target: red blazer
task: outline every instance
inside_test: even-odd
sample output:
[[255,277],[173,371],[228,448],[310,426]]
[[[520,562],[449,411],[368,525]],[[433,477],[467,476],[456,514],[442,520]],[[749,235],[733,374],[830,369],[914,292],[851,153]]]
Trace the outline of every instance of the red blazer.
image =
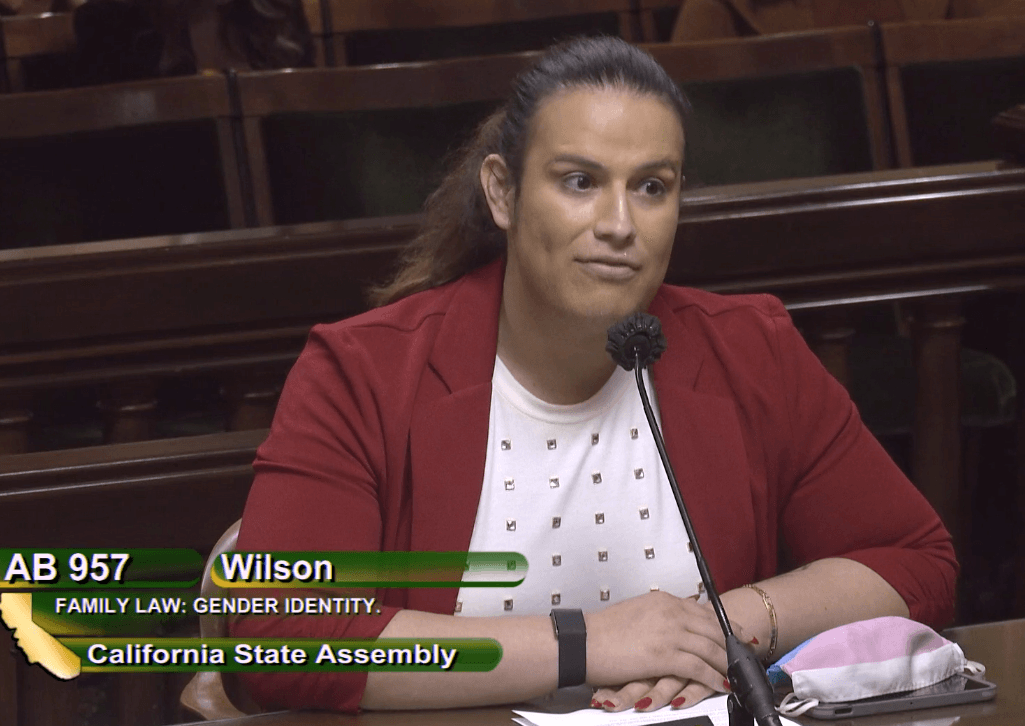
[[[669,347],[653,371],[667,448],[715,581],[722,592],[777,574],[779,547],[785,547],[795,565],[836,555],[859,561],[876,571],[902,595],[914,618],[938,627],[952,618],[956,564],[950,538],[932,509],[867,431],[844,389],[826,372],[802,340],[779,301],[769,296],[726,296],[662,285],[649,310],[661,319]],[[452,283],[332,325],[317,326],[286,382],[268,439],[260,448],[239,539],[239,550],[468,550],[484,472],[503,268],[497,261]],[[238,637],[376,637],[399,608],[452,614],[457,589],[422,589],[379,591],[380,616],[249,618],[234,626]],[[265,705],[356,710],[364,689],[366,674],[281,674],[250,676],[251,691]]]

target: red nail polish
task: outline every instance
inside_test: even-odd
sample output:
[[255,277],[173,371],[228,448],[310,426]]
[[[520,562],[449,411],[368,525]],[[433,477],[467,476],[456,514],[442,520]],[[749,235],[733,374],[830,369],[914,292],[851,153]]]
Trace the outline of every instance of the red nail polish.
[[686,697],[679,697],[670,702],[673,708],[679,708],[683,706],[686,701]]
[[724,679],[723,684],[724,688],[728,691],[730,691],[731,687],[729,681],[726,679]]
[[617,706],[612,702],[606,699],[602,705],[606,708],[614,708]]
[[592,699],[590,705],[590,707],[595,708],[602,708],[602,703],[596,700],[597,699]]
[[652,700],[650,697],[646,697],[634,703],[634,708],[639,710],[646,708],[652,704]]
[[751,641],[750,642],[755,645],[758,645],[759,643],[758,639],[756,637],[752,637]]

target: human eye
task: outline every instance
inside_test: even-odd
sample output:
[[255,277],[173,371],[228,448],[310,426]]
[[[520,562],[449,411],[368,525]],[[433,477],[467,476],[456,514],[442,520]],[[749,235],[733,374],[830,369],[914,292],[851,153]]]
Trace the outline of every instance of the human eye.
[[657,178],[650,178],[643,181],[640,186],[641,190],[646,196],[653,197],[657,197],[665,195],[667,192],[667,186],[665,182]]
[[575,172],[563,176],[563,184],[572,191],[581,192],[589,191],[594,185],[592,178],[587,174],[580,172]]

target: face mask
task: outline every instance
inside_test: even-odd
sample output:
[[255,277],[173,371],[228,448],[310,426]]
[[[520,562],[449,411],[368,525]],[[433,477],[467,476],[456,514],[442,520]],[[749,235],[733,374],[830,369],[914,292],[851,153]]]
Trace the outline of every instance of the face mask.
[[777,690],[792,690],[779,707],[780,713],[797,717],[822,702],[844,702],[912,690],[935,684],[959,672],[984,673],[985,669],[979,664],[967,661],[959,646],[944,638],[925,625],[900,617],[883,617],[834,628],[812,638],[793,650],[768,669],[769,680]]

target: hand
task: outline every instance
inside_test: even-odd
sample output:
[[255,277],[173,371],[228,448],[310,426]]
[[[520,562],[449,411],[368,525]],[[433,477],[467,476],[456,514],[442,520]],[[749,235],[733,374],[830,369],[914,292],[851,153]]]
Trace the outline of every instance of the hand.
[[[589,684],[600,686],[628,683],[673,676],[677,682],[676,691],[664,703],[680,695],[697,697],[698,690],[684,691],[691,682],[705,687],[710,692],[725,692],[726,652],[721,630],[713,612],[689,598],[679,598],[660,591],[645,594],[585,616],[588,634],[587,649],[587,675]],[[672,691],[672,683],[657,686],[659,698]],[[743,632],[735,629],[738,637],[745,638]],[[639,688],[634,686],[629,693],[635,693]]]
[[707,686],[694,682],[685,682],[673,677],[664,677],[659,679],[648,679],[627,684],[619,688],[601,688],[594,695],[590,706],[596,708],[603,708],[611,713],[632,708],[642,711],[655,711],[669,703],[674,709],[684,708],[694,705],[714,693]]

